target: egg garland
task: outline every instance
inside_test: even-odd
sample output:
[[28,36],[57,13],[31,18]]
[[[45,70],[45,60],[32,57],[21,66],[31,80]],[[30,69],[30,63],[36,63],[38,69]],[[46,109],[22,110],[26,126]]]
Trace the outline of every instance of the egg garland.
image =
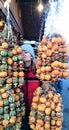
[[67,53],[67,49],[66,40],[62,37],[57,37],[53,36],[55,37],[50,38],[50,40],[47,38],[46,37],[42,39],[42,40],[38,46],[38,51],[36,63],[37,72],[37,76],[40,78],[41,82],[42,80],[54,82],[62,78],[64,78],[68,77],[69,73],[68,70],[67,57],[68,59]]
[[22,86],[24,82],[24,74],[23,70],[24,70],[23,64],[23,60],[22,51],[21,47],[17,46],[15,46],[13,50],[12,48],[13,58],[13,84],[16,89],[17,85],[18,87],[22,87]]
[[9,129],[13,130],[16,129],[20,129],[21,127],[22,121],[22,117],[24,117],[25,113],[25,106],[23,102],[24,102],[24,95],[21,91],[21,88],[24,82],[23,61],[23,60],[21,47],[17,46],[17,49],[15,44],[15,46],[10,48],[8,42],[2,40],[1,42],[0,51],[0,129],[5,130]]
[[29,117],[29,120],[30,128],[34,130],[40,130],[38,129],[43,130],[61,130],[62,128],[63,118],[63,114],[62,110],[63,108],[62,103],[62,99],[59,93],[57,93],[55,89],[53,87],[49,87],[47,84],[48,90],[44,89],[45,88],[44,86],[40,87],[39,87],[35,90],[34,95],[32,100],[31,109]]

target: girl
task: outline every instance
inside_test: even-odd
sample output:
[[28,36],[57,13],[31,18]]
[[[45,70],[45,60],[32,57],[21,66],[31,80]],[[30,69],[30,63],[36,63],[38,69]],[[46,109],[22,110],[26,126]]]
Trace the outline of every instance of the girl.
[[21,46],[23,51],[23,53],[21,54],[23,54],[24,68],[25,68],[24,72],[24,76],[25,80],[24,84],[22,88],[22,92],[24,93],[25,105],[26,110],[25,117],[24,121],[26,121],[22,124],[25,126],[24,130],[30,130],[28,123],[29,112],[30,110],[32,100],[34,91],[35,91],[38,86],[40,86],[40,82],[38,78],[36,76],[36,71],[35,60],[35,56],[33,48],[31,45],[26,43],[27,44],[25,44]]

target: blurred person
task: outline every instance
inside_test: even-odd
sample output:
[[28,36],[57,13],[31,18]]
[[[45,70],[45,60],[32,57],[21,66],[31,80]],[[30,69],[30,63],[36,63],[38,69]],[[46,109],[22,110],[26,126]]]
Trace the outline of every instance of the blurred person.
[[63,84],[62,80],[59,80],[52,84],[52,86],[56,89],[56,91],[62,95],[63,85]]
[[40,81],[36,76],[36,67],[35,62],[36,62],[35,58],[35,54],[32,46],[31,45],[26,43],[27,44],[23,44],[21,47],[23,51],[22,53],[23,57],[24,67],[24,77],[25,81],[24,79],[24,84],[22,88],[22,92],[24,93],[25,107],[26,108],[25,117],[23,120],[23,122],[24,126],[22,128],[24,127],[24,130],[31,130],[28,123],[29,121],[29,114],[31,106],[33,96],[34,92],[39,85],[40,87],[41,82]]

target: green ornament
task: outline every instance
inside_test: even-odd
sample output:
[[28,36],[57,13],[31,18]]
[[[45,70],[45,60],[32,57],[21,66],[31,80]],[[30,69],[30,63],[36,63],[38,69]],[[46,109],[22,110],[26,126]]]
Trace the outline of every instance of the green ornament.
[[23,60],[23,57],[20,53],[18,56],[18,60]]
[[3,114],[4,111],[2,107],[0,107],[0,115]]
[[4,70],[4,64],[1,65],[1,70]]
[[16,116],[16,112],[17,111],[13,110],[11,111],[10,112],[10,118],[12,116]]
[[16,130],[20,130],[21,126],[21,123],[17,123],[16,126]]
[[15,98],[12,96],[9,97],[9,102],[11,103],[15,102]]
[[3,57],[7,56],[7,50],[2,50],[1,52],[1,56],[5,56]]
[[10,106],[10,110],[14,110],[15,108],[15,103],[11,103]]
[[9,118],[9,114],[4,114],[4,120],[9,120],[10,116]]
[[19,106],[17,109],[16,107],[16,112],[19,114],[21,112],[21,108]]
[[6,63],[1,65],[1,70],[5,70],[9,67],[8,66]]
[[5,89],[7,91],[11,89],[12,88],[12,84],[6,84]]
[[13,54],[11,50],[8,50],[8,56],[11,57],[13,56]]
[[9,106],[4,106],[4,112],[5,114],[9,113]]
[[4,56],[2,59],[2,64],[6,64],[7,60],[6,56],[5,58]]
[[16,77],[17,78],[13,78],[13,83],[15,83],[13,84],[18,83],[18,78]]
[[17,101],[16,103],[16,107],[20,107],[20,101]]
[[24,83],[24,78],[19,78],[19,83]]
[[8,69],[8,65],[6,63],[4,66],[5,69]]
[[25,112],[25,106],[22,106],[21,108],[21,112]]
[[3,84],[4,82],[4,78],[0,78],[0,84]]
[[8,99],[4,99],[4,105],[7,106],[9,105],[9,100]]
[[24,97],[24,93],[22,92],[19,93],[20,98],[23,98]]
[[13,56],[13,61],[17,61],[18,59],[18,57],[17,56]]

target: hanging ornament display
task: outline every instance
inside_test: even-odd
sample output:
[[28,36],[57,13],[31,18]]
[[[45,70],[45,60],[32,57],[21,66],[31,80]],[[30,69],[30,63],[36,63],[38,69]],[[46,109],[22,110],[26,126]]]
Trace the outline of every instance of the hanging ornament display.
[[[12,26],[11,25],[9,15],[9,4],[8,7],[8,14],[5,25],[4,29],[1,35],[0,36],[0,130],[20,130],[22,123],[22,118],[24,117],[25,113],[24,96],[25,95],[21,92],[21,88],[24,82],[24,74],[23,69],[24,71],[23,62],[22,50],[21,48],[18,44],[17,46],[17,40],[15,40],[15,36],[13,36]],[[7,1],[5,2],[9,2],[11,1]]]
[[45,37],[43,38],[38,47],[38,54],[36,63],[37,71],[37,76],[41,79],[39,80],[45,81],[43,80],[48,81],[54,82],[62,78],[64,78],[68,77],[69,73],[68,74],[68,70],[67,57],[68,59],[67,52],[67,48],[66,41],[63,37],[57,36],[53,35],[55,36],[53,36],[49,39]]
[[49,37],[44,37],[40,43],[38,47],[38,53],[36,63],[37,72],[37,76],[39,77],[42,82],[42,86],[37,88],[35,92],[34,93],[32,101],[31,109],[29,117],[29,121],[31,129],[36,130],[40,130],[38,129],[45,130],[60,130],[62,129],[63,117],[63,108],[61,95],[58,93],[52,85],[56,81],[60,80],[60,79],[68,77],[69,73],[68,72],[67,55],[66,50],[67,52],[67,49],[66,40],[62,37],[54,35],[53,36],[48,38]]
[[43,130],[61,130],[62,128],[63,119],[62,104],[62,99],[59,93],[56,92],[54,88],[49,86],[51,84],[47,83],[46,85],[46,83],[41,86],[43,87],[38,87],[34,93],[33,99],[32,100],[31,111],[29,117],[30,128],[34,130],[40,130],[38,129]]
[[21,88],[24,82],[23,61],[22,52],[21,47],[20,47],[16,45],[14,47],[10,48],[8,44],[8,42],[4,41],[2,41],[2,43],[0,47],[0,128],[7,130],[7,127],[9,130],[11,126],[13,129],[13,130],[18,128],[19,126],[19,130],[20,129],[22,121],[22,118],[25,114],[25,107],[23,102],[24,98],[24,94],[21,92]]

